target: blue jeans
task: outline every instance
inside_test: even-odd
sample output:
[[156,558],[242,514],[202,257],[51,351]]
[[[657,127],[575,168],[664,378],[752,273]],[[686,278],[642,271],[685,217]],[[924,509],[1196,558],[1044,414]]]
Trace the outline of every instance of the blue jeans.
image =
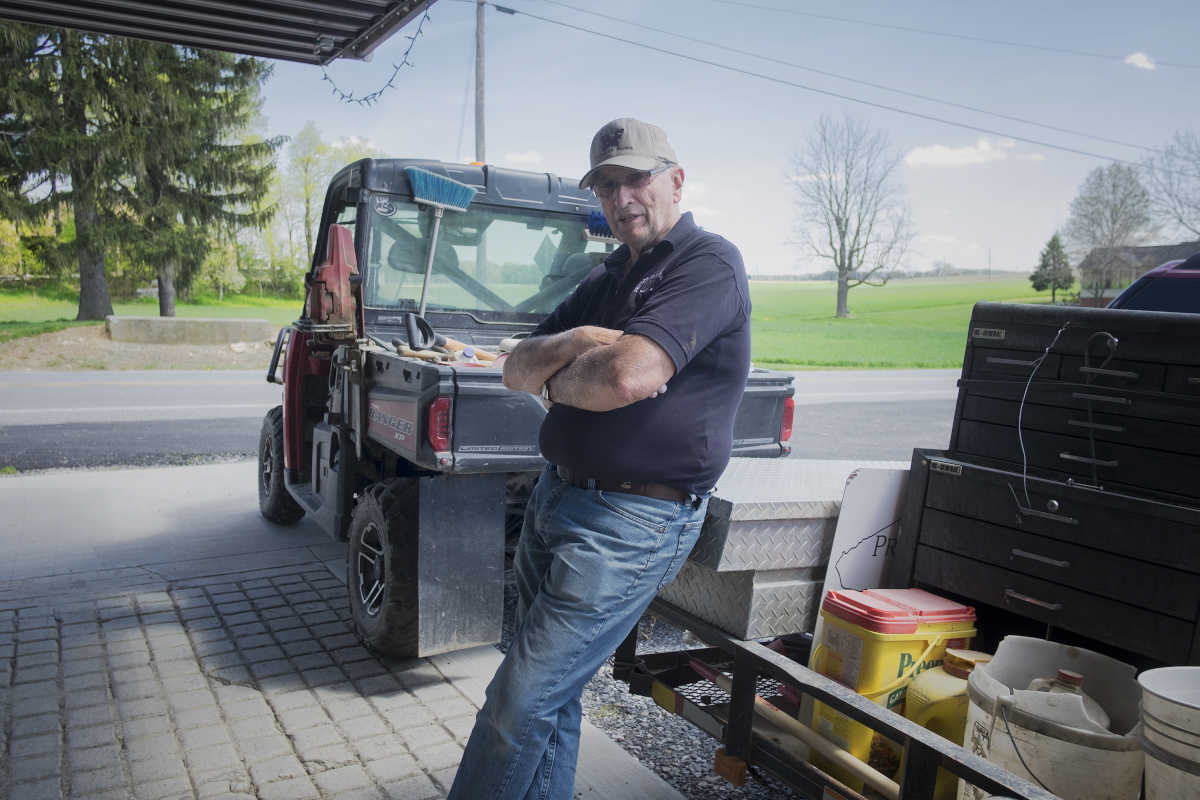
[[551,468],[544,470],[530,498],[514,563],[519,595],[514,639],[487,690],[448,800],[571,800],[573,793],[582,711],[580,698],[583,688],[638,621],[658,591],[675,577],[699,535],[708,498],[693,504],[574,487],[562,481]]

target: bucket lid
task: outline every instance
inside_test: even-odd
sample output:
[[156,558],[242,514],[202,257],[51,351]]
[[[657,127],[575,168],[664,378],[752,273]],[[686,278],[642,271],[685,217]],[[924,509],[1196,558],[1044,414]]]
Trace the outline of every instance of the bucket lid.
[[943,671],[956,677],[965,679],[976,666],[989,662],[993,658],[991,654],[978,651],[955,648],[947,648],[942,666]]
[[974,623],[975,615],[973,608],[938,596],[921,589],[872,589],[864,591],[849,590],[828,592],[822,604],[822,609],[846,621],[878,633],[898,634],[913,633],[923,624],[962,622]]

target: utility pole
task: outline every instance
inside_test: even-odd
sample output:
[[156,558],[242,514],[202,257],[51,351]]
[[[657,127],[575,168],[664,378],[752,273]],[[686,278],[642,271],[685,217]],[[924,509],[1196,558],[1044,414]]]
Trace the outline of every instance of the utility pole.
[[484,100],[484,61],[485,39],[485,16],[486,0],[477,0],[476,17],[476,47],[475,70],[475,160],[486,164],[485,145]]
[[987,273],[987,280],[991,281],[990,280],[991,275],[992,263],[991,248],[989,247],[987,251],[988,260]]

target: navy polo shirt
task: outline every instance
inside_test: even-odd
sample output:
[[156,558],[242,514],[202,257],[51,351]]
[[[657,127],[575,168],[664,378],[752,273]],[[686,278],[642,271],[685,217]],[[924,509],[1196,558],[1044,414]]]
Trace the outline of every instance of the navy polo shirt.
[[539,445],[544,458],[590,478],[662,483],[700,495],[712,488],[730,459],[734,418],[744,392],[750,361],[750,302],[746,274],[739,251],[723,237],[701,230],[686,212],[662,241],[641,256],[626,278],[621,279],[631,253],[624,244],[597,266],[533,332],[534,336],[556,333],[583,325],[597,325],[647,337],[663,348],[677,368],[666,393],[607,412],[593,412],[555,403],[541,426]]

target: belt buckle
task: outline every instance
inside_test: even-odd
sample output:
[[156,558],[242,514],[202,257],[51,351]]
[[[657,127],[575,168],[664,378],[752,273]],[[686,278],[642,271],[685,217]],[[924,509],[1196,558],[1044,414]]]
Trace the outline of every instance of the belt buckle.
[[621,481],[618,485],[619,488],[627,492],[632,489],[632,483],[629,481]]

